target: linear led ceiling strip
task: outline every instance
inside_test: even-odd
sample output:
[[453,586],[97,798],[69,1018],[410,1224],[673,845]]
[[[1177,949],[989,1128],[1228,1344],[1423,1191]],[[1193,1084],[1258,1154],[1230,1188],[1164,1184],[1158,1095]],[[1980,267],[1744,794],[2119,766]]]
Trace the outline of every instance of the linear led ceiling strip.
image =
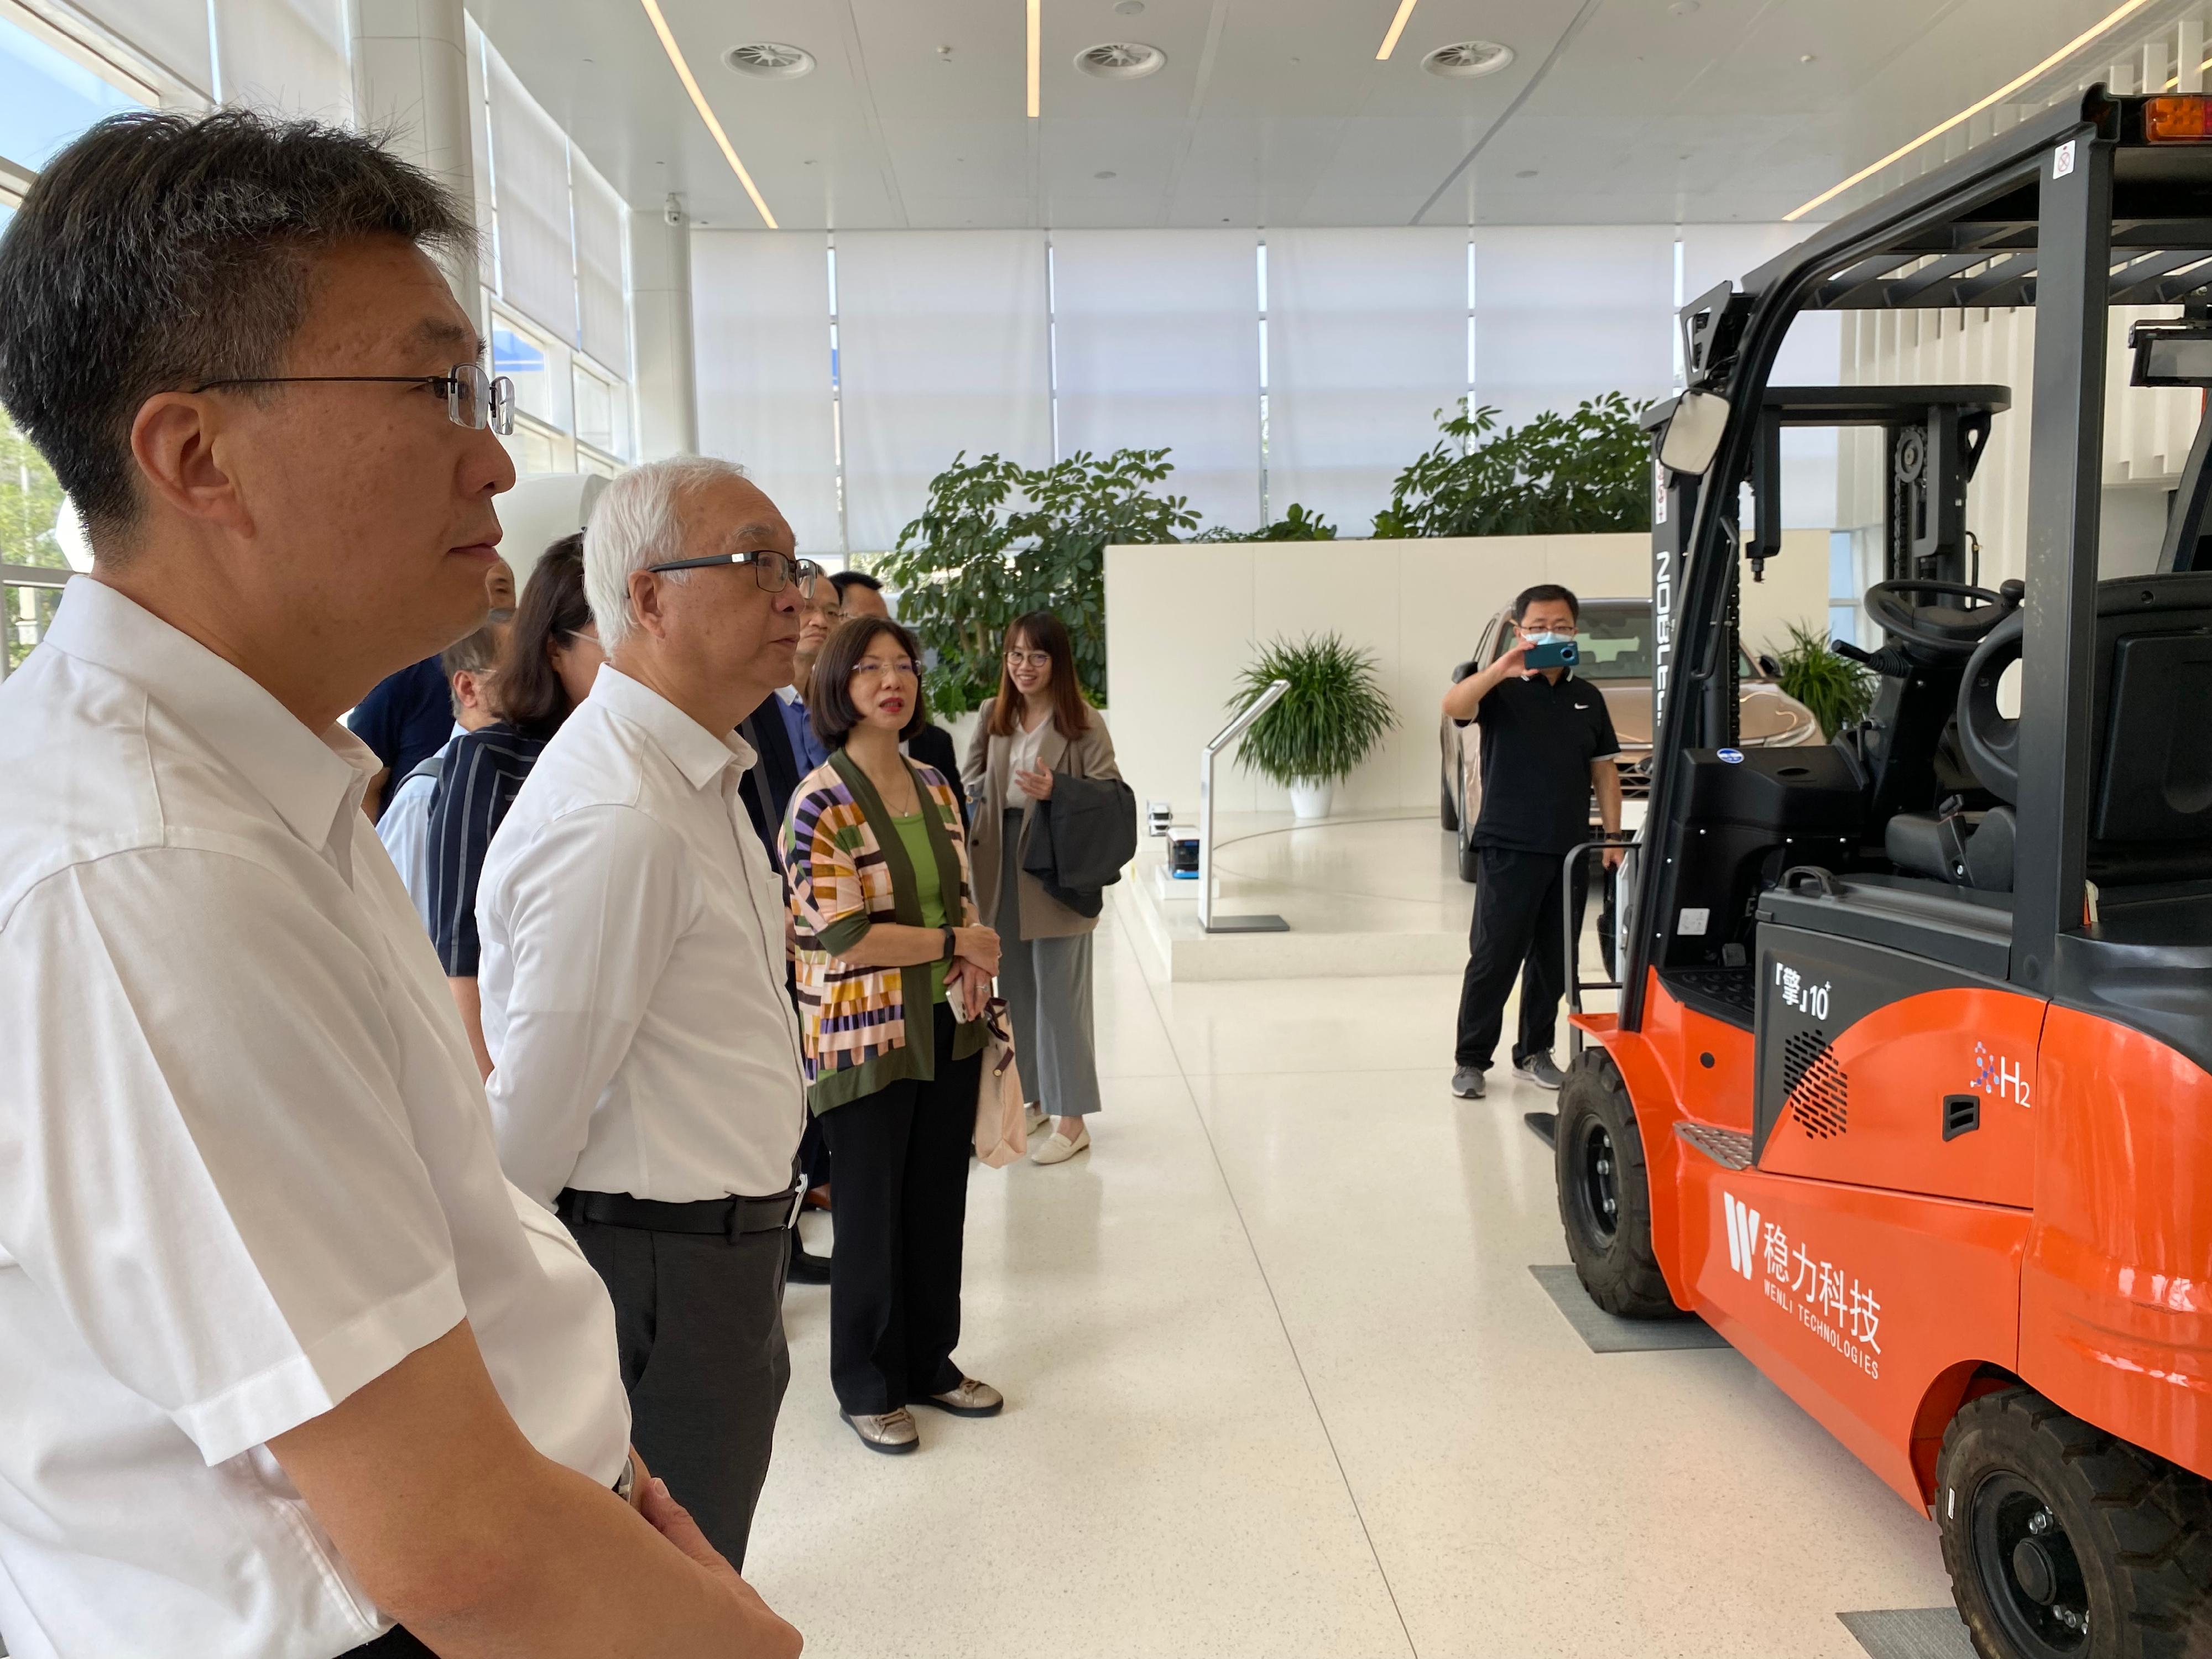
[[1949,131],[2040,77],[2145,6],[2152,0],[2128,0],[2112,12],[2037,64],[1978,101],[1784,216],[1784,222],[1795,222],[1936,138]]
[[1026,0],[1026,112],[1029,118],[1038,118],[1041,112],[1041,51],[1042,47],[1041,0]]
[[1388,60],[1392,55],[1419,0],[1401,0],[1401,3],[1376,56],[1378,61]]
[[696,109],[768,228],[781,228],[704,95],[666,21],[656,0],[640,0],[671,62]]

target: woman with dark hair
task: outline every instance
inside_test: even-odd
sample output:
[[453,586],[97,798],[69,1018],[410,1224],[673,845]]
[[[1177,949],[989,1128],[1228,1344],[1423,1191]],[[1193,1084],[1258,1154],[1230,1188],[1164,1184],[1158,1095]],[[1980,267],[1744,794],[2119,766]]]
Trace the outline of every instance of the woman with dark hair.
[[978,913],[1004,941],[1000,986],[1012,1013],[1018,1065],[1031,1102],[1032,1130],[1054,1119],[1054,1133],[1034,1148],[1031,1161],[1045,1165],[1064,1162],[1091,1146],[1086,1119],[1100,1109],[1092,1010],[1092,933],[1097,921],[1060,904],[1023,865],[1037,803],[1052,799],[1056,778],[1119,779],[1110,735],[1081,693],[1066,627],[1050,611],[1019,617],[1007,629],[1000,691],[984,704],[963,770],[969,778],[983,780],[974,827]]
[[833,1158],[830,1370],[842,1417],[872,1450],[910,1453],[919,1443],[909,1406],[927,1405],[964,1418],[995,1416],[1004,1404],[997,1389],[966,1376],[951,1358],[958,1339],[965,1202],[984,1030],[975,1018],[1000,962],[996,936],[977,923],[958,795],[938,771],[908,761],[899,746],[926,722],[915,640],[896,623],[872,617],[846,621],[829,637],[815,665],[809,716],[830,758],[798,785],[781,836],[796,939],[798,997],[810,1103]]
[[495,722],[456,739],[443,767],[430,807],[429,908],[431,933],[482,1072],[488,1078],[493,1066],[482,1033],[477,974],[479,943],[475,910],[478,881],[490,842],[545,744],[589,690],[603,657],[584,590],[581,532],[552,543],[526,583],[489,691]]

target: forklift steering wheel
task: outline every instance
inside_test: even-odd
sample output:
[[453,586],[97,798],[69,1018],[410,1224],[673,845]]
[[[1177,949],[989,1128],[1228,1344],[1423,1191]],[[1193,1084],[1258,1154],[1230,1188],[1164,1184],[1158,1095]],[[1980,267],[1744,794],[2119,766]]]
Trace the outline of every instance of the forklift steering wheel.
[[[1905,579],[1882,581],[1868,589],[1863,604],[1871,618],[1886,631],[1947,659],[1963,660],[1972,656],[1986,635],[2019,605],[2018,597],[1968,584],[1938,580]],[[1979,601],[1979,609],[1911,603],[1905,596],[1910,594],[1948,596]]]
[[1997,708],[1997,688],[2007,669],[2021,658],[2026,613],[2015,609],[2005,616],[1976,648],[1962,678],[1957,706],[1957,723],[1961,749],[1976,780],[2006,804],[2017,805],[2020,720],[2003,717]]

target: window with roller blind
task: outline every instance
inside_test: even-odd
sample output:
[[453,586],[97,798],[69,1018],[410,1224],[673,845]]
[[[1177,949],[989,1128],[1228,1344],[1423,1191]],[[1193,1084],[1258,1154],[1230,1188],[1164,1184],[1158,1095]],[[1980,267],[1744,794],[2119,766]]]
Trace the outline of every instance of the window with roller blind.
[[[112,114],[163,104],[190,108],[205,101],[195,87],[134,52],[129,44],[89,26],[74,32],[9,0],[0,0],[0,230],[4,230],[40,168],[91,125]],[[0,409],[0,678],[21,662],[43,636],[71,569],[82,567],[86,556],[74,513],[46,459]],[[205,11],[201,7],[199,60],[206,58]]]
[[510,376],[516,386],[517,424],[508,447],[520,471],[615,471],[633,452],[626,205],[528,92],[472,21],[468,29],[471,94],[477,99],[477,207],[489,251],[485,301],[495,372]]

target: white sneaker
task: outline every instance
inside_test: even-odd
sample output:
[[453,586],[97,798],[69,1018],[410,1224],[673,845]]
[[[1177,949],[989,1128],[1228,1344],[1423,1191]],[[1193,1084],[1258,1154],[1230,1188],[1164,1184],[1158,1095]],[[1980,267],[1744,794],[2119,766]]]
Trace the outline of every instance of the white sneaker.
[[1042,1165],[1058,1164],[1090,1148],[1091,1143],[1086,1127],[1079,1125],[1077,1135],[1073,1140],[1057,1131],[1030,1152],[1031,1162]]

